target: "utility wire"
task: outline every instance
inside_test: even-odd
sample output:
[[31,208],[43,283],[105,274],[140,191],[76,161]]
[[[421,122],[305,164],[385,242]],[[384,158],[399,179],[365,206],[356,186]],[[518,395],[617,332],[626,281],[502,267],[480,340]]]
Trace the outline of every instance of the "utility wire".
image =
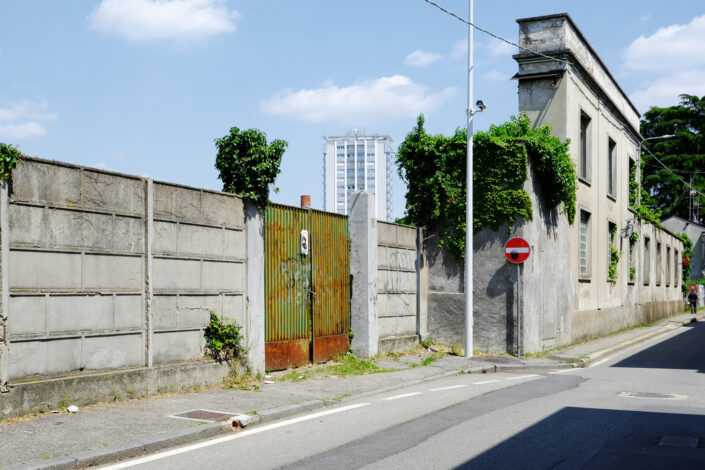
[[572,65],[571,62],[553,57],[547,55],[522,46],[497,35],[474,24],[430,0],[424,0],[425,2],[434,6],[447,14],[476,29],[492,37],[518,48],[539,56],[570,65]]
[[666,165],[657,157],[649,150],[645,147],[642,146],[642,150],[644,150],[650,154],[661,166],[673,175],[677,179],[681,182],[687,187],[694,191],[701,196],[705,196],[705,195],[679,176],[670,168]]

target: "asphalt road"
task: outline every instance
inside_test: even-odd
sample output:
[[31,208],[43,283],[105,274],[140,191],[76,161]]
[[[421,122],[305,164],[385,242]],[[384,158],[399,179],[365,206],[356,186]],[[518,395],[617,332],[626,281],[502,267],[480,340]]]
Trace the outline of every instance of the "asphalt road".
[[265,469],[276,468],[455,469],[514,469],[705,468],[705,323],[694,323],[604,359],[585,369],[541,370],[510,373],[458,375],[356,400],[342,401],[339,406],[273,424],[258,426],[239,433],[115,465],[108,468],[232,468]]

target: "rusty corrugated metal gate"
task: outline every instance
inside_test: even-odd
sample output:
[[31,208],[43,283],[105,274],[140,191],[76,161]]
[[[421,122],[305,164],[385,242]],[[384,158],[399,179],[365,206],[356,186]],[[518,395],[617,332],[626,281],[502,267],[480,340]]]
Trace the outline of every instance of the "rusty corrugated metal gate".
[[[336,214],[275,204],[270,204],[265,215],[265,264],[266,332],[265,353],[266,369],[274,370],[329,360],[337,354],[344,353],[349,350],[350,306],[349,252],[348,217]],[[302,254],[301,242],[302,229],[308,231],[308,255]]]

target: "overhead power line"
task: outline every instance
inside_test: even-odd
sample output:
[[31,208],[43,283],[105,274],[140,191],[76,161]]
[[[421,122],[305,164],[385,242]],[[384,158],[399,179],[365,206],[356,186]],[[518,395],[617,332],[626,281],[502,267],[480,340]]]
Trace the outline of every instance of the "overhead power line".
[[642,149],[649,153],[659,164],[687,187],[694,191],[701,196],[705,196],[703,193],[694,187],[678,175],[677,175],[675,171],[670,168],[665,164],[649,150],[645,147],[642,147]]
[[516,47],[520,49],[545,58],[571,65],[571,62],[553,57],[522,46],[495,34],[474,24],[458,15],[450,11],[436,3],[430,0],[424,0],[425,2],[434,6],[447,14],[472,27],[494,38]]

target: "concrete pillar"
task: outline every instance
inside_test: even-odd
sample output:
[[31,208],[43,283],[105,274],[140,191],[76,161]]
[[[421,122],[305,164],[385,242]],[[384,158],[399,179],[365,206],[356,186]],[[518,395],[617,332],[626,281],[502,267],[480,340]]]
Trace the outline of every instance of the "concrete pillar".
[[263,215],[253,203],[246,201],[245,205],[247,260],[246,324],[244,328],[247,336],[248,358],[253,372],[265,373],[265,303],[264,280],[265,261],[264,246],[264,220]]
[[416,240],[416,248],[417,252],[416,265],[416,274],[417,278],[416,289],[416,301],[417,323],[417,328],[416,332],[420,339],[425,339],[428,335],[428,303],[427,299],[428,289],[428,265],[426,257],[426,253],[424,247],[424,232],[421,227],[417,227]]
[[152,310],[153,291],[152,278],[152,250],[154,235],[153,211],[154,205],[154,188],[152,179],[146,179],[145,184],[145,248],[144,252],[145,268],[144,282],[145,316],[144,341],[145,347],[145,364],[148,368],[153,366],[153,333]]
[[374,357],[378,352],[379,330],[378,326],[377,303],[378,235],[375,211],[375,199],[373,194],[364,191],[352,193],[350,197],[352,202],[349,217],[349,230],[351,239],[350,268],[352,277],[351,326],[354,336],[352,343],[353,352],[360,357]]
[[8,392],[7,382],[8,380],[9,358],[9,335],[8,331],[9,313],[9,282],[8,273],[9,251],[9,241],[10,237],[9,228],[9,206],[8,181],[3,181],[0,185],[0,281],[1,285],[0,302],[0,392]]

